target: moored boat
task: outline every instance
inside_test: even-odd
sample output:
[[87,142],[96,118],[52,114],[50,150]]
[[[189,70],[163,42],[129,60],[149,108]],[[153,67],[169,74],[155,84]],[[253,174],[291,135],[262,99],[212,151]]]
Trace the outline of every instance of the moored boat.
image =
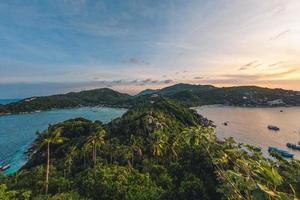
[[268,125],[268,129],[270,130],[279,131],[281,129],[279,127],[271,125]]
[[4,164],[6,165],[0,166],[0,171],[4,171],[10,168],[10,165],[8,164]]
[[275,147],[269,147],[268,150],[269,153],[276,153],[286,158],[293,158],[294,156],[294,154],[292,154],[287,151],[279,149]]
[[300,146],[295,144],[289,143],[286,144],[287,147],[292,149],[295,150],[299,150],[300,152]]

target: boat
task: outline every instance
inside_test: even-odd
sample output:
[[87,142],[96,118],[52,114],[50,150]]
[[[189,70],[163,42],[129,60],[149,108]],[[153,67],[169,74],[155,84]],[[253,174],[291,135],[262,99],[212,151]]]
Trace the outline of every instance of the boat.
[[227,121],[223,123],[224,126],[228,126],[228,123],[230,122]]
[[270,130],[279,131],[281,129],[279,127],[271,125],[268,125],[268,129]]
[[295,150],[299,150],[300,152],[300,146],[295,144],[289,143],[286,144],[287,147],[292,149]]
[[293,158],[294,156],[294,154],[292,154],[287,151],[279,149],[275,147],[269,147],[268,150],[269,153],[276,153],[286,158]]
[[0,166],[0,171],[4,171],[10,168],[10,165],[8,164],[4,164],[6,165]]

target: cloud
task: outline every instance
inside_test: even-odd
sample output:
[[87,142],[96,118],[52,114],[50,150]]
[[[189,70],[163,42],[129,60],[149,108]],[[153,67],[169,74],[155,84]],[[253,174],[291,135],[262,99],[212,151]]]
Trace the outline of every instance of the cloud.
[[269,40],[276,40],[284,36],[290,32],[290,29],[288,29],[286,30],[281,32],[272,37],[269,38]]
[[274,67],[284,63],[283,61],[279,61],[268,65],[270,67]]
[[149,63],[145,61],[138,58],[130,58],[126,60],[123,62],[127,64],[140,65],[148,65]]
[[210,83],[213,84],[239,84],[237,85],[246,84],[255,84],[260,82],[275,81],[281,79],[279,80],[284,80],[286,76],[300,72],[300,68],[292,68],[288,69],[284,70],[286,71],[282,71],[270,73],[265,73],[245,74],[224,74],[207,79],[205,81]]
[[246,70],[250,67],[255,67],[260,66],[256,63],[259,61],[255,60],[253,61],[252,61],[244,65],[239,68],[240,71],[245,70]]
[[222,77],[235,79],[236,80],[256,80],[260,78],[260,75],[250,75],[252,74],[247,75],[233,74],[224,74],[226,75],[222,75]]
[[300,68],[292,68],[288,69],[285,71],[272,73],[268,74],[262,75],[263,78],[282,78],[287,75],[289,75],[300,72]]
[[169,79],[165,80],[164,79],[163,83],[168,84],[173,82],[173,80]]
[[112,83],[119,84],[123,83],[123,80],[116,80],[112,81]]
[[286,7],[283,5],[280,6],[276,9],[274,11],[274,16],[278,15],[282,15],[286,10]]
[[[160,79],[155,80],[148,78],[149,79],[135,80],[128,80],[124,79],[112,80],[102,80],[83,82],[71,82],[67,83],[63,82],[50,82],[28,83],[0,83],[0,98],[22,98],[32,96],[41,96],[48,95],[65,93],[73,91],[75,92],[77,91],[94,89],[99,88],[104,88],[106,87],[119,90],[119,91],[124,92],[130,91],[132,93],[136,93],[146,88],[155,88],[159,87],[160,88],[166,86],[166,85],[175,82],[171,79],[159,80]],[[138,87],[142,85],[144,87]]]
[[147,83],[148,83],[152,81],[150,78],[146,78],[148,79],[141,80],[141,82],[146,84]]
[[194,78],[194,79],[199,80],[203,79],[205,78],[201,76],[197,76],[195,77]]

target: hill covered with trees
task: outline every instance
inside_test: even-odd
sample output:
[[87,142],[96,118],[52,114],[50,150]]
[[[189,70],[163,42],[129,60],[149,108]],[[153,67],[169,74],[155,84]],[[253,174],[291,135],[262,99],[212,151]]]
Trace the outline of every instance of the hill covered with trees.
[[156,97],[152,97],[151,101],[136,105],[121,117],[114,120],[107,124],[97,121],[93,122],[82,118],[73,119],[49,126],[43,133],[37,133],[37,138],[28,152],[29,159],[25,166],[17,172],[9,176],[0,178],[0,199],[31,199],[40,200],[45,199],[56,200],[70,199],[74,200],[85,199],[130,199],[134,200],[153,199],[248,199],[297,199],[300,195],[300,162],[296,160],[286,160],[275,154],[273,159],[266,159],[258,149],[248,145],[235,143],[231,138],[220,142],[216,137],[212,123],[188,108],[172,100]]
[[144,95],[143,91],[137,96],[145,96],[150,95],[156,94],[176,100],[188,106],[195,106],[217,104],[221,104],[235,106],[244,106],[248,107],[263,106],[300,106],[300,92],[280,89],[272,89],[253,86],[224,87],[221,88],[210,85],[202,85],[180,84],[175,85],[158,90],[153,90],[151,93],[148,89],[146,95]]
[[40,111],[58,108],[71,108],[83,106],[108,106],[113,107],[115,106],[122,107],[124,102],[132,98],[130,95],[122,93],[117,92],[113,90],[106,88],[91,90],[77,92],[71,92],[71,93],[39,97],[33,97],[27,98],[17,102],[12,103],[5,105],[0,105],[0,113],[16,113],[29,112]]
[[58,108],[71,108],[83,106],[98,106],[121,107],[130,108],[150,100],[152,95],[157,95],[178,101],[190,107],[195,106],[218,104],[237,106],[255,107],[256,106],[300,106],[300,92],[280,89],[272,89],[253,86],[229,87],[220,88],[209,85],[176,84],[175,85],[158,90],[145,90],[135,96],[122,93],[106,88],[63,94],[40,97],[33,97],[21,100],[21,101],[4,105],[0,105],[0,114],[20,113],[40,111]]

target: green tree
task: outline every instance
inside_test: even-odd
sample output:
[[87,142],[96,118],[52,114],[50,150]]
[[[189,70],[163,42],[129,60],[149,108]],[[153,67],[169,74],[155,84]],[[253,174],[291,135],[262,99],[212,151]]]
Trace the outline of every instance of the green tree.
[[47,132],[44,134],[42,144],[41,144],[42,146],[46,145],[47,151],[47,157],[46,172],[45,189],[45,193],[47,196],[48,192],[49,179],[50,167],[50,148],[51,144],[62,144],[65,138],[61,137],[62,129],[63,128],[58,128],[53,131],[51,127],[49,127]]
[[71,146],[69,150],[67,155],[66,156],[65,165],[67,168],[67,173],[71,173],[71,167],[73,163],[75,157],[78,156],[79,152],[78,154],[78,150],[76,146],[74,145],[72,146]]
[[157,159],[158,162],[158,158],[163,157],[166,146],[166,136],[164,132],[160,130],[157,130],[153,132],[151,136],[151,143],[152,153]]
[[7,190],[7,186],[5,184],[1,184],[0,187],[0,199],[3,200],[9,200],[15,198],[15,197],[17,193],[16,191],[9,191]]
[[142,142],[140,138],[136,137],[133,135],[130,136],[130,141],[131,157],[131,165],[134,169],[134,157],[136,153],[138,156],[142,156],[143,152],[142,149]]
[[92,147],[92,158],[94,162],[94,165],[96,165],[97,155],[97,148],[103,145],[104,143],[105,145],[105,139],[104,139],[106,132],[106,131],[100,126],[96,128],[96,130],[93,135],[88,138],[88,142]]

